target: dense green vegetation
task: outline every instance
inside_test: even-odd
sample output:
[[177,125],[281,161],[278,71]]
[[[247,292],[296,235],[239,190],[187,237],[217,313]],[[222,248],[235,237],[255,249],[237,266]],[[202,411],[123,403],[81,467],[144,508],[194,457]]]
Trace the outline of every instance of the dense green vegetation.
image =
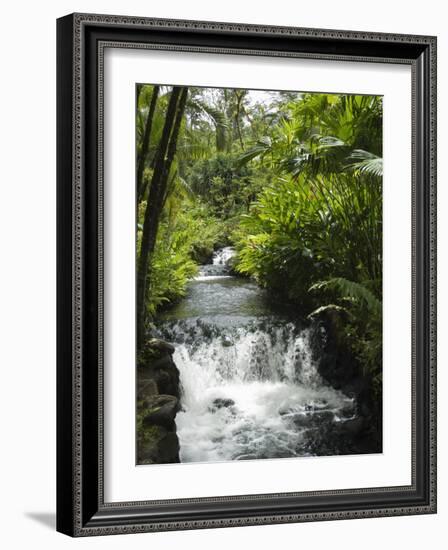
[[215,248],[230,244],[237,248],[236,270],[243,276],[250,277],[281,300],[296,308],[298,315],[314,317],[330,311],[345,314],[344,333],[345,342],[379,388],[381,380],[382,256],[382,101],[380,97],[315,94],[252,92],[246,90],[190,88],[143,85],[137,89],[138,276],[137,305],[140,348],[145,338],[145,331],[160,308],[184,297],[188,281],[197,273],[197,265],[209,261]]

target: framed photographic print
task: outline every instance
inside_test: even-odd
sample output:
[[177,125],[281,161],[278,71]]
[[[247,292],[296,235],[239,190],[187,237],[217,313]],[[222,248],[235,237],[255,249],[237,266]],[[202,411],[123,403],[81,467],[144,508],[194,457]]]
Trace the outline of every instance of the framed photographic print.
[[436,206],[436,38],[430,37],[83,14],[73,14],[58,20],[58,447],[57,530],[72,536],[81,536],[431,513],[436,512]]

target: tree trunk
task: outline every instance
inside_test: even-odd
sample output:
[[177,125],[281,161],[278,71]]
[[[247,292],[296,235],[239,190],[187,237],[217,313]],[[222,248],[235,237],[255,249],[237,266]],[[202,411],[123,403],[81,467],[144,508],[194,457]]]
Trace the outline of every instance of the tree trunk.
[[159,86],[154,86],[148,113],[145,125],[144,133],[137,168],[137,190],[138,202],[140,202],[144,195],[146,188],[143,176],[146,160],[148,155],[150,138],[156,105],[160,88]]
[[147,205],[145,213],[137,277],[137,350],[141,349],[144,342],[146,314],[146,292],[149,285],[149,276],[148,272],[157,237],[157,232],[168,182],[169,173],[176,151],[178,137],[187,99],[188,88],[174,87],[171,96],[166,115],[165,122],[157,152],[153,176],[151,181]]
[[138,110],[139,99],[141,91],[142,91],[143,86],[142,84],[138,84],[136,87],[136,110]]
[[238,93],[238,91],[235,92],[237,100],[235,118],[235,122],[238,136],[242,152],[243,150],[244,152],[244,144],[241,130],[240,121],[241,109],[242,101],[244,96],[244,92],[242,93]]

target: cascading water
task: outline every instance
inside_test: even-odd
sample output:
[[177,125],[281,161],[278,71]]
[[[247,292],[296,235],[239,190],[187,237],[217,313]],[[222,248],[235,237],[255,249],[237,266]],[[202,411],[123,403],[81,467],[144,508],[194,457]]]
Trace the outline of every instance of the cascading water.
[[[180,457],[182,462],[200,462],[304,456],[316,454],[338,454],[337,448],[329,449],[328,434],[333,426],[353,417],[356,412],[356,403],[350,398],[324,384],[319,375],[311,344],[312,328],[302,328],[285,317],[273,312],[263,291],[250,281],[229,275],[228,263],[233,254],[233,249],[225,248],[215,254],[212,265],[203,266],[197,279],[191,283],[188,296],[160,322],[158,327],[162,337],[176,345],[174,360],[180,372],[182,391],[181,410],[176,417],[177,431],[180,443]],[[324,440],[327,451],[319,452],[319,442]]]
[[218,265],[227,268],[229,261],[235,256],[235,251],[233,247],[224,247],[224,248],[217,250],[214,254],[212,261],[213,265]]
[[235,251],[233,247],[226,247],[216,251],[213,256],[211,264],[201,266],[196,280],[203,280],[212,278],[223,278],[230,277],[229,272],[229,267],[228,265],[231,259],[235,255]]

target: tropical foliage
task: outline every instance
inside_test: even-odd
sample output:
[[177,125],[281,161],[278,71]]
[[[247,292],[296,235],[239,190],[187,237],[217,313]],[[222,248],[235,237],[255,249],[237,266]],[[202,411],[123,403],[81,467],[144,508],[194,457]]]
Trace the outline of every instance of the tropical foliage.
[[138,292],[137,304],[141,343],[147,325],[160,309],[178,300],[185,294],[188,281],[196,274],[198,264],[207,262],[217,247],[232,244],[237,248],[237,271],[243,276],[250,277],[304,317],[331,307],[347,313],[346,339],[354,354],[379,384],[381,380],[382,254],[382,99],[372,96],[279,92],[252,92],[245,90],[188,88],[144,85],[137,89]]

